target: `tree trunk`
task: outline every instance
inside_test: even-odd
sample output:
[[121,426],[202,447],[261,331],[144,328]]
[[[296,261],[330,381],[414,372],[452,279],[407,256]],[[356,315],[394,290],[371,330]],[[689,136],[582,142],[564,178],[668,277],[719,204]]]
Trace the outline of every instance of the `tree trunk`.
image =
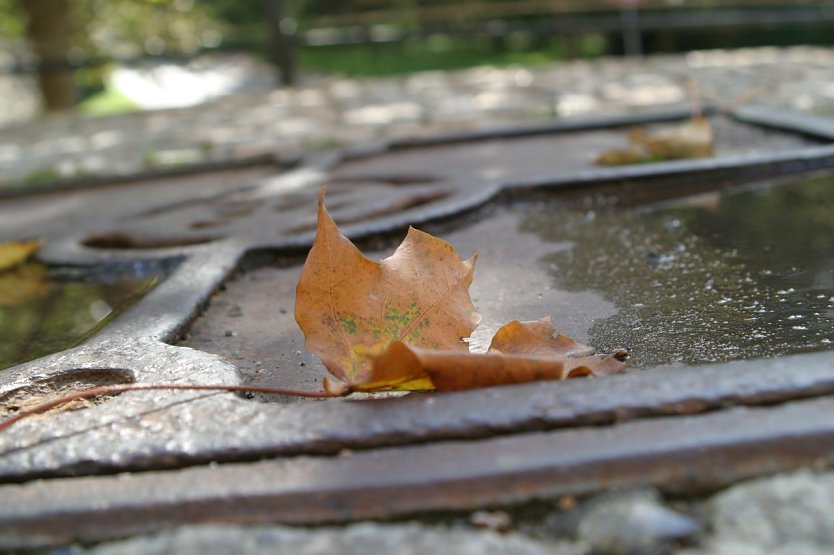
[[279,79],[284,86],[291,86],[295,84],[297,79],[296,52],[295,43],[296,22],[292,18],[287,16],[283,0],[264,0],[266,13],[266,20],[268,28],[268,45],[269,57],[279,70]]
[[70,0],[17,0],[28,17],[27,37],[39,60],[38,78],[45,109],[49,111],[69,110],[76,106],[76,91],[72,69],[69,65],[67,55],[70,45]]

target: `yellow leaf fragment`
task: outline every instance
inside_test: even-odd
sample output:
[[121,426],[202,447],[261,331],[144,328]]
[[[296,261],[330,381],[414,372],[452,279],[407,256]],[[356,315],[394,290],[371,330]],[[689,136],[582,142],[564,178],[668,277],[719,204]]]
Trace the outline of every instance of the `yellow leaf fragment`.
[[12,241],[0,243],[0,273],[20,265],[36,252],[42,243],[41,239],[31,241]]

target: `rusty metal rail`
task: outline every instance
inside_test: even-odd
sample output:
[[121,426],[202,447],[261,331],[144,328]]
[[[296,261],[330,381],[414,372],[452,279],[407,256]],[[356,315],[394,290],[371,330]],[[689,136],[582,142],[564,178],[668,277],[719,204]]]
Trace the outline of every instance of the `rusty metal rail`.
[[707,415],[640,421],[613,426],[517,435],[508,438],[443,443],[358,453],[326,458],[301,457],[296,459],[195,468],[181,471],[43,481],[17,486],[0,486],[0,546],[88,542],[158,530],[188,523],[269,523],[320,524],[362,519],[387,519],[435,511],[465,510],[488,506],[500,506],[565,494],[582,494],[617,485],[651,484],[680,492],[700,492],[746,477],[814,463],[827,463],[834,457],[834,397],[766,408],[726,410]]

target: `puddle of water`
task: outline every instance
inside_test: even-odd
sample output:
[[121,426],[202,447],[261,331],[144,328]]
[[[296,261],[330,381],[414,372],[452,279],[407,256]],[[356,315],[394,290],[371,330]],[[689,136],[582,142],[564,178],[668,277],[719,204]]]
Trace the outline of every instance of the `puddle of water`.
[[106,275],[92,274],[85,270],[61,268],[51,269],[39,263],[31,263],[0,274],[0,370],[52,353],[72,347],[95,333],[116,316],[131,306],[159,282],[160,274],[112,272]]
[[574,247],[542,258],[558,287],[579,291],[595,290],[618,305],[617,315],[596,322],[590,332],[594,347],[607,351],[622,346],[632,349],[636,366],[710,363],[828,349],[834,347],[834,175],[781,184],[691,196],[673,202],[633,208],[616,208],[616,201],[596,199],[580,209],[557,199],[548,199],[532,206],[518,206],[523,230],[553,242],[570,241]]

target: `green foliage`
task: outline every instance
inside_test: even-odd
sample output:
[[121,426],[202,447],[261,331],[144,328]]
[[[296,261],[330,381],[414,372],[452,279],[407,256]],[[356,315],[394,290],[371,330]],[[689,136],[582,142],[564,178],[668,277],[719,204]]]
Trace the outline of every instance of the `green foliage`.
[[215,17],[220,20],[230,24],[239,25],[258,23],[263,21],[264,4],[264,0],[207,0],[203,3],[208,11]]
[[[537,48],[508,48],[496,49],[489,41],[446,38],[442,40],[411,41],[400,44],[345,45],[304,49],[300,51],[301,64],[306,70],[355,76],[377,76],[394,75],[429,70],[451,70],[483,65],[503,66],[515,64],[524,65],[539,65],[566,58],[566,46],[562,40],[554,39]],[[599,54],[598,44],[589,42],[587,50],[581,42],[581,55],[592,56]]]
[[18,38],[22,36],[24,32],[24,21],[18,5],[12,0],[0,0],[0,38]]
[[24,179],[25,184],[30,185],[49,183],[58,180],[60,177],[59,173],[53,168],[42,168],[31,171]]
[[81,102],[78,107],[84,115],[95,116],[100,116],[117,114],[131,112],[138,110],[138,106],[130,99],[111,87],[107,87],[98,93],[92,95]]

